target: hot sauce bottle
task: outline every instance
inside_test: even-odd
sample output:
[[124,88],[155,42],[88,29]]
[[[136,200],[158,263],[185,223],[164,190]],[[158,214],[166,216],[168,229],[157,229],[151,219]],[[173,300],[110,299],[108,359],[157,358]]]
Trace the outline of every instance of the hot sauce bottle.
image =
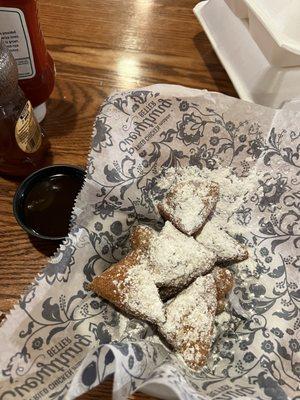
[[17,63],[19,78],[19,84],[25,95],[30,101],[35,110],[36,115],[39,122],[44,118],[46,111],[46,107],[45,103],[53,90],[55,78],[55,72],[54,63],[51,57],[47,51],[43,36],[40,27],[38,19],[37,4],[35,0],[0,0],[0,37],[13,55]]
[[43,160],[49,147],[49,145],[44,136],[37,120],[33,112],[33,108],[30,101],[27,99],[18,84],[18,70],[16,62],[13,56],[2,42],[0,42],[0,172],[10,175],[17,176],[26,176],[38,168],[43,165]]

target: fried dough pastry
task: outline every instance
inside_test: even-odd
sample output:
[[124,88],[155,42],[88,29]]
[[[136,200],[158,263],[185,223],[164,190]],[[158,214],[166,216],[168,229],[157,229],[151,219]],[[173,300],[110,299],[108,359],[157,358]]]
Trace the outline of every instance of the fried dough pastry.
[[206,363],[210,351],[212,339],[213,325],[217,307],[217,292],[214,277],[210,274],[206,276],[197,278],[190,286],[179,294],[165,306],[166,323],[159,325],[160,332],[176,352],[181,355],[188,366],[194,369],[198,369]]
[[190,180],[186,182],[182,182],[173,184],[162,201],[158,203],[157,207],[159,212],[164,219],[169,221],[182,232],[190,236],[200,230],[215,207],[219,197],[219,185],[214,182],[203,180]]
[[131,247],[133,250],[137,249],[148,250],[149,246],[151,242],[158,234],[155,230],[147,226],[143,225],[138,225],[133,228],[129,240]]
[[146,262],[144,255],[141,251],[135,250],[130,253],[123,259],[106,270],[100,276],[96,276],[90,285],[90,289],[113,304],[121,310],[136,317],[150,322],[156,324],[165,321],[163,306],[156,286],[151,274],[147,269]]
[[226,304],[226,297],[231,290],[232,290],[234,283],[234,279],[233,275],[231,271],[225,268],[215,267],[212,273],[213,279],[214,277],[217,293],[216,292],[217,298],[217,314],[223,312]]
[[156,284],[160,288],[164,288],[166,293],[170,293],[162,298],[170,296],[171,292],[175,294],[190,283],[197,277],[206,273],[211,270],[216,260],[215,254],[193,238],[185,235],[174,227],[171,223],[167,221],[162,229],[159,233],[148,227],[138,226],[133,230],[130,240],[132,248],[144,251],[148,261],[147,267],[151,273]]
[[248,258],[248,252],[246,247],[233,238],[223,229],[218,225],[212,219],[205,224],[200,233],[196,236],[196,240],[212,251],[214,251],[217,257],[217,262],[222,263],[236,262],[244,260]]
[[130,237],[131,251],[126,257],[95,278],[89,288],[126,313],[149,322],[156,326],[158,330],[172,349],[181,356],[189,367],[196,370],[200,368],[206,363],[210,352],[215,315],[224,310],[228,295],[234,284],[234,277],[230,270],[216,266],[216,264],[242,261],[248,257],[248,250],[226,232],[226,227],[221,227],[213,214],[219,195],[219,183],[195,177],[173,183],[157,206],[160,213],[166,221],[161,231],[157,232],[149,226],[138,226],[133,229]]

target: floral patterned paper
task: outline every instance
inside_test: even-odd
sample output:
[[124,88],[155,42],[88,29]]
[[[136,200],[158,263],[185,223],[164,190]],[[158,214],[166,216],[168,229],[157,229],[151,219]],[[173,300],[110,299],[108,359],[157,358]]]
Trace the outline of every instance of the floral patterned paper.
[[[299,311],[300,293],[299,285],[300,203],[299,188],[300,114],[269,109],[219,94],[168,85],[155,85],[147,88],[113,95],[107,99],[95,121],[85,183],[75,205],[71,232],[47,266],[37,277],[0,329],[1,363],[0,399],[73,399],[114,373],[114,399],[125,399],[133,390],[141,389],[163,398],[198,399],[217,399],[250,398],[283,400],[296,399],[299,393],[300,359],[299,331],[300,323]],[[128,253],[128,237],[132,227],[138,223],[146,224],[159,228],[162,223],[152,202],[161,195],[156,184],[162,168],[194,165],[211,169],[229,166],[241,177],[246,177],[254,168],[260,173],[248,201],[239,208],[237,215],[244,232],[237,238],[251,248],[255,257],[254,280],[246,273],[238,277],[231,299],[234,317],[238,323],[219,337],[207,367],[197,373],[190,371],[165,348],[148,324],[134,319],[127,319],[107,303],[86,289],[93,277]]]

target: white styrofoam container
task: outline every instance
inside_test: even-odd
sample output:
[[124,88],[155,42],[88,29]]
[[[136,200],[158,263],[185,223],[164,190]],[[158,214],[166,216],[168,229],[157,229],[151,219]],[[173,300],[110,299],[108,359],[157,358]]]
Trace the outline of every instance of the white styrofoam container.
[[234,13],[234,14],[240,18],[245,19],[243,18],[248,18],[248,8],[244,2],[244,0],[224,0]]
[[300,98],[300,67],[277,67],[270,64],[250,34],[247,20],[238,18],[233,13],[223,0],[208,0],[201,2],[195,6],[194,12],[207,35],[215,51],[227,72],[240,97],[244,100],[275,108],[280,108],[287,105],[293,99],[293,108],[300,110],[300,102],[295,103],[295,99]]
[[249,28],[251,34],[264,54],[271,64],[278,66],[296,66],[300,65],[300,0],[242,0],[248,8]]

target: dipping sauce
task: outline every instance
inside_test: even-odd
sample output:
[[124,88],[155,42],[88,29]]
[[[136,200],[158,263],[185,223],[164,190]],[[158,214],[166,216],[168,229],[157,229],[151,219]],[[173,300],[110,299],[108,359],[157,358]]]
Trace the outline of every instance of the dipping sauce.
[[24,198],[24,221],[26,225],[40,235],[52,237],[63,237],[67,235],[69,230],[70,219],[75,199],[82,186],[83,182],[80,176],[72,175],[68,175],[62,173],[43,177],[33,185],[31,189]]

